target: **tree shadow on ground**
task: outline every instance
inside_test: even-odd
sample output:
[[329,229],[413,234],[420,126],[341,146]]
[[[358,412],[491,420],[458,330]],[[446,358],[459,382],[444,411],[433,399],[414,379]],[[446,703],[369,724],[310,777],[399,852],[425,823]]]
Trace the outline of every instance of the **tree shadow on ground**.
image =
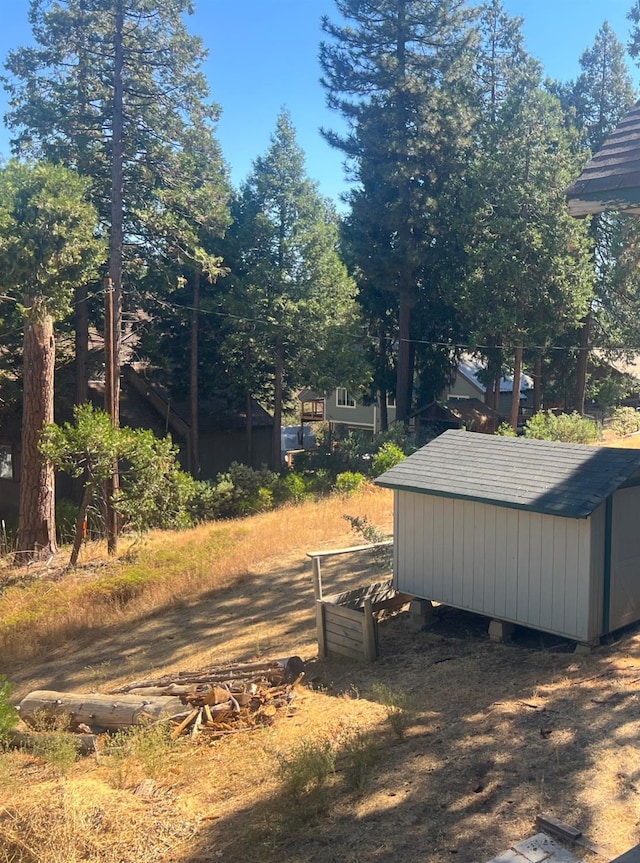
[[397,739],[383,719],[373,731],[375,763],[363,794],[349,790],[349,737],[337,746],[337,769],[322,789],[291,796],[283,785],[217,819],[200,832],[187,857],[188,863],[203,863],[219,856],[229,863],[236,861],[377,861],[482,863],[537,831],[534,817],[544,811],[578,827],[616,856],[637,842],[640,807],[640,759],[636,751],[640,721],[640,636],[635,626],[587,655],[576,655],[572,643],[527,630],[518,630],[512,644],[492,644],[486,636],[486,619],[456,611],[444,616],[433,631],[411,631],[405,613],[380,625],[381,658],[372,666],[336,661],[324,663],[318,681],[327,699],[354,698],[373,699],[377,684],[405,693],[412,715],[405,737]]

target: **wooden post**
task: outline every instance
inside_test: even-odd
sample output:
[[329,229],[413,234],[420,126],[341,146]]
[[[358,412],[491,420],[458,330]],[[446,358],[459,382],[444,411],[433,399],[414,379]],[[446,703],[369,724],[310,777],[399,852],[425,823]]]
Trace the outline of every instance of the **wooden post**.
[[318,649],[319,657],[324,659],[327,655],[326,646],[325,631],[324,608],[324,604],[321,599],[316,599],[316,623],[317,631]]
[[322,591],[321,568],[320,557],[313,557],[312,562],[314,582],[314,592],[316,600],[322,600]]
[[363,648],[365,661],[372,662],[377,658],[376,635],[375,629],[376,623],[373,616],[371,599],[364,599],[363,632]]

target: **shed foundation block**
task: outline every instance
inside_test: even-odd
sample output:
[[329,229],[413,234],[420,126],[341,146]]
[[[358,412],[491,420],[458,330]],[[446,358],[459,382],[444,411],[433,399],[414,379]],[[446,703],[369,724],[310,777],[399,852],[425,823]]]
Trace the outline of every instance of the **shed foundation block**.
[[413,599],[410,604],[409,610],[410,618],[410,622],[413,628],[421,630],[433,624],[436,620],[434,607],[431,601],[420,599]]
[[588,642],[577,642],[575,646],[574,653],[580,655],[587,655],[591,654],[594,649],[599,645],[599,640],[598,639]]
[[515,628],[514,624],[494,619],[489,623],[488,633],[491,641],[497,643],[502,643],[510,641],[514,632]]

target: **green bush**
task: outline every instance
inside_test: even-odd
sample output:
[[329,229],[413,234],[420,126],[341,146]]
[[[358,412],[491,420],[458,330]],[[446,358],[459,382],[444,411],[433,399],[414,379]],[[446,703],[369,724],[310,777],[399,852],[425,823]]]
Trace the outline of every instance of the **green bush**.
[[375,477],[379,476],[383,473],[405,460],[406,456],[403,450],[395,443],[387,440],[373,457],[371,467],[371,474]]
[[344,495],[349,495],[354,494],[361,490],[366,481],[366,477],[361,473],[347,471],[339,474],[336,479],[335,487],[337,492]]
[[19,721],[19,716],[17,711],[10,701],[11,692],[13,687],[7,680],[5,676],[0,675],[0,746],[6,739],[11,731]]
[[619,407],[613,413],[610,422],[610,426],[618,436],[625,436],[637,432],[640,428],[640,412],[631,407]]
[[536,414],[525,423],[524,436],[529,438],[583,444],[591,444],[598,440],[600,436],[598,426],[594,421],[582,416],[576,412],[569,414],[555,414],[550,411],[544,411]]
[[335,772],[335,754],[332,744],[328,739],[317,741],[308,741],[304,742],[286,756],[280,756],[278,773],[283,782],[285,793],[295,800],[302,794],[319,790],[323,787],[330,775]]
[[502,422],[496,431],[496,435],[500,436],[511,437],[517,437],[517,434],[509,422]]

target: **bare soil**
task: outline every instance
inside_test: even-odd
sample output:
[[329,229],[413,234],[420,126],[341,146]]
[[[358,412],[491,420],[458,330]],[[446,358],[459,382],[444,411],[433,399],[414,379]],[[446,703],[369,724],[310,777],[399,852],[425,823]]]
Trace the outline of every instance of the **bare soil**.
[[[172,608],[98,631],[38,658],[0,669],[15,683],[17,698],[36,688],[106,692],[132,679],[229,660],[299,655],[308,661],[307,680],[291,710],[270,727],[212,744],[185,741],[152,778],[117,773],[106,758],[79,762],[62,778],[32,755],[15,755],[0,775],[0,827],[10,817],[28,853],[0,847],[0,861],[51,863],[91,860],[100,863],[182,863],[275,861],[481,863],[535,832],[535,814],[543,811],[576,826],[615,857],[640,841],[640,630],[627,629],[586,655],[576,654],[571,643],[520,628],[509,645],[489,642],[486,619],[446,608],[429,631],[412,630],[406,610],[379,623],[381,657],[371,666],[346,660],[317,661],[311,565],[302,547],[284,558],[262,561],[230,588],[185,598]],[[300,756],[302,744],[320,749],[327,740],[337,754],[336,768],[323,787],[290,795],[277,765]],[[370,559],[362,554],[336,558],[324,571],[326,592],[345,589],[380,578]],[[407,729],[403,736],[394,735],[387,710],[375,697],[378,685],[405,696]],[[358,767],[358,752],[371,771],[358,790],[349,787]],[[57,849],[34,842],[45,828],[58,831]],[[333,548],[354,544],[353,533],[334,537]]]

